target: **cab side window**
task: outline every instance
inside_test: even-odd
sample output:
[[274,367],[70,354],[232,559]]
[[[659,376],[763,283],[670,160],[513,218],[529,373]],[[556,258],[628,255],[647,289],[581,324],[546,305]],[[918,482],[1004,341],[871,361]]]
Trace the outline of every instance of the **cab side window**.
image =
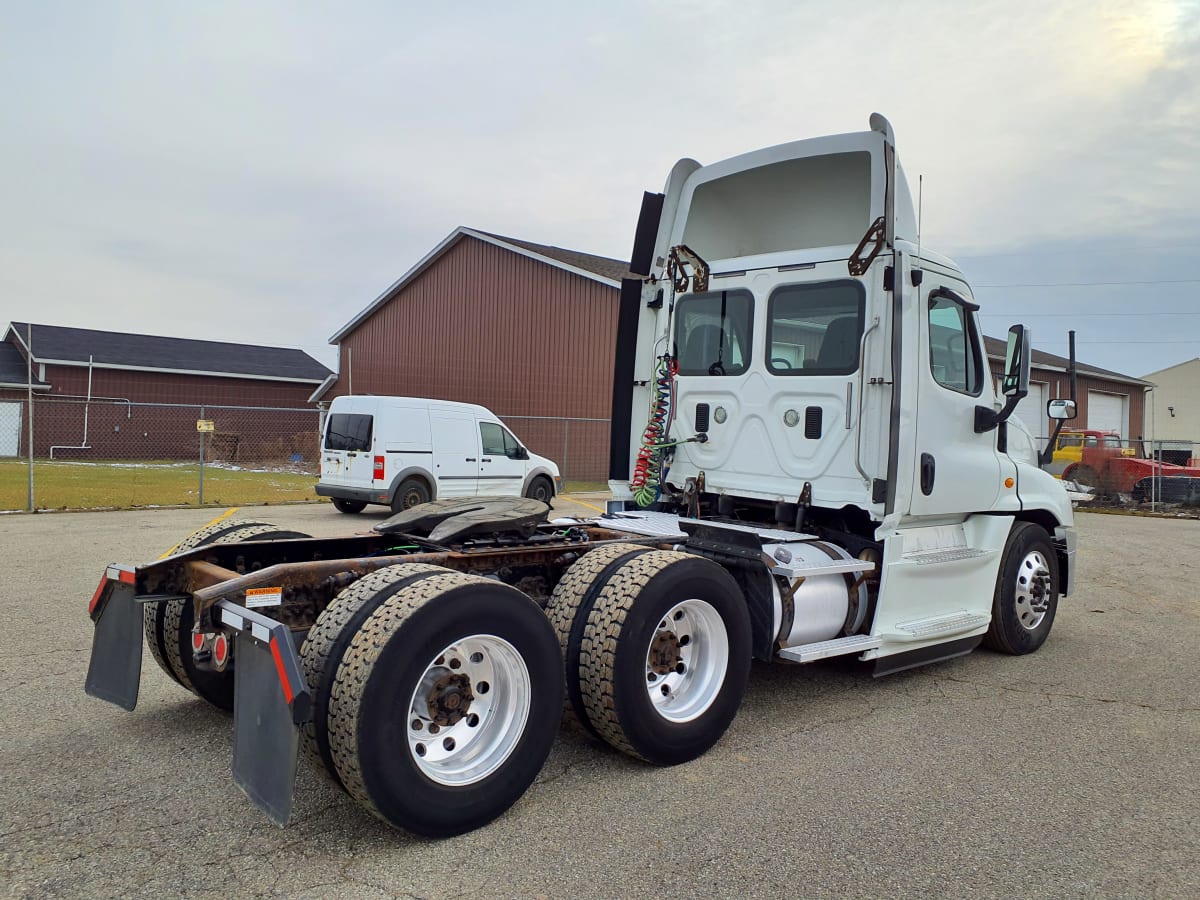
[[488,455],[505,456],[505,449],[504,430],[500,425],[489,423],[480,423],[480,429],[482,449],[483,454]]
[[979,345],[974,318],[969,309],[956,299],[935,291],[929,298],[928,315],[931,371],[935,380],[944,387],[973,396],[980,395],[983,381],[983,367],[978,349]]

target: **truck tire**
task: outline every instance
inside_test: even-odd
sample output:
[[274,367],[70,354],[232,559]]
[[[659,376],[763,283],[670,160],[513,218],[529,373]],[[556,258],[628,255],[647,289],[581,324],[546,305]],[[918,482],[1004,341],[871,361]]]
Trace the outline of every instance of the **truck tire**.
[[1044,643],[1052,627],[1058,604],[1058,560],[1049,536],[1040,526],[1027,522],[1016,522],[1009,536],[1001,562],[994,597],[991,624],[981,643],[987,648],[1011,655],[1020,655],[1035,651]]
[[526,498],[540,501],[549,504],[554,496],[554,490],[553,485],[548,477],[539,475],[532,480],[525,494]]
[[579,672],[582,699],[589,722],[612,747],[656,765],[674,765],[699,757],[720,739],[735,716],[746,688],[751,662],[751,627],[745,599],[733,578],[717,562],[682,552],[655,550],[627,559],[606,582],[590,613],[580,645]]
[[564,678],[566,694],[564,714],[569,718],[573,717],[595,736],[600,736],[589,720],[582,700],[579,670],[580,643],[595,601],[610,577],[626,560],[640,553],[649,552],[652,548],[642,545],[623,543],[614,543],[601,546],[584,554],[569,567],[554,589],[545,611],[558,638],[564,661]]
[[364,622],[345,651],[331,690],[328,712],[329,743],[336,770],[349,793],[387,823],[425,836],[446,837],[478,828],[505,812],[530,786],[549,753],[558,728],[562,702],[561,663],[554,631],[536,603],[512,587],[476,576],[450,573],[430,576],[390,595]]
[[[163,602],[145,603],[143,610],[144,631],[146,642],[152,656],[160,668],[173,680],[181,684],[181,680],[167,660],[167,653],[163,638],[163,614],[166,606]],[[267,523],[236,521],[223,521],[198,530],[171,549],[163,556],[172,555],[216,542],[221,536],[244,527],[262,525]]]
[[[180,684],[210,704],[226,711],[232,711],[234,696],[234,670],[236,659],[222,672],[199,669],[194,660],[191,644],[192,629],[194,622],[194,606],[190,600],[161,601],[162,630],[164,655]],[[272,540],[309,537],[305,534],[264,523],[252,525],[243,524],[197,546],[204,546],[250,540]]]
[[346,648],[363,622],[384,601],[409,585],[434,574],[445,574],[451,570],[428,564],[400,564],[380,569],[361,578],[339,593],[317,618],[300,648],[300,660],[305,677],[313,696],[312,720],[304,725],[301,733],[304,746],[313,759],[322,764],[338,785],[342,786],[329,749],[327,718],[330,694],[336,673]]
[[334,498],[331,503],[337,511],[346,514],[357,514],[363,511],[366,506],[366,502],[339,498]]
[[418,478],[407,478],[398,487],[391,504],[392,514],[397,514],[410,508],[430,501],[431,497],[430,491],[425,482]]

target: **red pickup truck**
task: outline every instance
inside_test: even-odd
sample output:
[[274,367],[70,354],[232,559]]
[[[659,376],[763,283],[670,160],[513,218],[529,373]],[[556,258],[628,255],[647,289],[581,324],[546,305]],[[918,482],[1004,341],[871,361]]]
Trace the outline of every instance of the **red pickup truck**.
[[1195,459],[1191,459],[1188,466],[1174,465],[1144,458],[1140,449],[1140,442],[1125,442],[1115,433],[1092,430],[1063,431],[1058,438],[1049,471],[1063,479],[1094,487],[1101,493],[1131,493],[1137,481],[1152,476],[1166,476],[1200,478],[1200,467]]

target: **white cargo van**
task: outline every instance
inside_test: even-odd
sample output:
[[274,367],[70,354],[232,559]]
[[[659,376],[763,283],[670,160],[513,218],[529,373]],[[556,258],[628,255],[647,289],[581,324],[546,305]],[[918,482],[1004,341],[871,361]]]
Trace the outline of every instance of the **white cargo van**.
[[327,416],[322,440],[321,473],[315,493],[332,498],[334,506],[343,513],[358,513],[368,504],[388,505],[396,512],[433,499],[485,495],[529,497],[549,502],[560,488],[560,474],[555,462],[529,452],[496,415],[480,405],[438,400],[380,396],[345,396],[334,398]]

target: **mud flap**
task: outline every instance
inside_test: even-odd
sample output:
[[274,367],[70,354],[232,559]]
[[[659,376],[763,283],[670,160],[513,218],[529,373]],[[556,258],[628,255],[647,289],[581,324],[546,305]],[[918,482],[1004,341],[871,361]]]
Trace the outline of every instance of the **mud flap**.
[[133,584],[106,579],[97,590],[94,605],[98,607],[89,666],[84,691],[89,695],[115,704],[128,711],[134,710],[138,698],[142,656],[143,630],[143,608],[135,599],[135,588]]
[[233,776],[235,783],[251,801],[280,826],[286,825],[291,813],[299,744],[298,725],[311,717],[311,696],[304,681],[289,630],[282,624],[227,601],[218,601],[221,623],[237,630],[234,650],[235,682]]

